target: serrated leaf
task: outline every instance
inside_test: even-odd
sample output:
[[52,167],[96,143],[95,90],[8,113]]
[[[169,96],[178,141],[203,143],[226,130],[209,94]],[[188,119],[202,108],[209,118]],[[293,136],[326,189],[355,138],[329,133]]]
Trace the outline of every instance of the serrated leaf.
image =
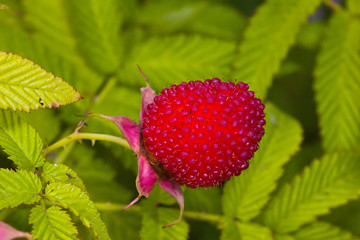
[[270,193],[276,188],[276,182],[283,173],[283,165],[289,161],[291,156],[298,150],[302,139],[302,130],[300,125],[296,120],[282,112],[271,104],[266,104],[266,117],[265,134],[259,145],[259,150],[255,153],[254,157],[250,162],[249,168],[242,173],[239,177],[232,178],[224,187],[223,202],[223,210],[226,216],[235,216],[243,221],[247,221],[253,218],[259,214],[262,207],[266,204],[270,197]]
[[277,195],[273,197],[264,214],[265,224],[278,232],[284,233],[296,230],[301,226],[315,220],[316,216],[328,213],[330,208],[344,204],[349,200],[357,198],[360,191],[360,154],[347,153],[349,154],[337,154],[327,155],[319,160],[315,160],[311,166],[306,168],[301,175],[296,176],[292,182],[283,186],[279,191]]
[[42,150],[43,144],[41,138],[34,128],[33,128],[26,122],[20,118],[17,114],[12,112],[6,111],[0,109],[0,145],[9,156],[9,158],[20,168],[31,170],[33,170],[37,167],[42,166],[45,160],[42,154]]
[[98,239],[110,239],[105,225],[101,219],[100,215],[93,202],[89,198],[86,192],[74,185],[67,183],[58,182],[54,182],[47,185],[45,191],[45,197],[50,201],[57,202],[61,207],[67,208],[77,216],[79,217],[83,224],[91,230]]
[[57,107],[60,105],[64,105],[78,101],[82,98],[79,93],[60,78],[52,76],[52,74],[45,71],[31,61],[10,53],[0,52],[0,108],[19,110],[28,112],[35,109],[49,107]]
[[31,204],[36,202],[40,200],[40,195],[42,186],[40,180],[34,173],[24,170],[20,170],[14,171],[6,169],[0,169],[0,210],[4,208],[11,207],[15,207],[21,204]]
[[192,36],[176,35],[176,36],[164,38],[151,38],[142,43],[138,43],[138,46],[132,51],[128,57],[123,69],[119,71],[118,75],[121,81],[125,83],[135,83],[142,86],[144,81],[136,66],[139,65],[148,78],[153,89],[160,89],[167,87],[171,84],[191,80],[198,80],[215,77],[222,78],[227,77],[230,71],[230,64],[233,59],[236,45],[232,42],[197,36]]
[[327,30],[327,37],[325,38],[315,71],[316,78],[314,83],[315,95],[317,103],[317,110],[319,114],[320,130],[322,137],[322,142],[324,149],[328,152],[353,149],[358,148],[360,137],[360,104],[358,97],[360,90],[360,57],[358,53],[360,48],[360,21],[356,18],[351,17],[346,13],[340,11],[333,15]]
[[102,1],[90,0],[79,0],[75,1],[69,0],[67,3],[69,7],[69,11],[71,20],[71,25],[77,34],[78,45],[83,54],[88,62],[99,71],[103,73],[110,73],[115,71],[118,66],[118,52],[117,48],[119,45],[118,32],[120,31],[121,15],[118,6],[118,1],[114,0]]
[[177,219],[179,215],[179,210],[170,209],[157,206],[157,203],[160,201],[162,192],[161,193],[158,186],[155,186],[154,190],[152,191],[150,196],[144,204],[142,211],[143,212],[142,227],[140,232],[140,236],[142,240],[150,240],[154,239],[163,240],[171,240],[175,239],[179,240],[183,240],[187,239],[188,235],[189,227],[187,223],[183,219],[181,222],[170,227],[164,228],[163,227]]
[[222,230],[221,235],[221,239],[224,240],[240,240],[238,239],[245,240],[269,240],[273,239],[271,231],[267,228],[263,226],[253,223],[243,223],[229,218],[225,218],[224,227]]
[[323,222],[316,222],[312,224],[301,229],[294,234],[294,239],[297,240],[350,240],[358,240],[359,238],[354,236],[349,232],[346,231],[327,223]]
[[77,239],[76,234],[77,236],[77,229],[73,224],[69,215],[58,206],[52,206],[47,209],[42,206],[38,205],[33,208],[30,215],[29,219],[29,223],[33,225],[33,229],[32,234],[35,239],[42,239],[53,240],[62,239],[66,240]]
[[57,182],[70,183],[75,185],[79,187],[85,191],[85,187],[82,180],[79,177],[76,172],[73,171],[73,170],[66,166],[62,164],[55,164],[45,163],[43,167],[42,177],[43,176],[45,180],[46,181],[53,182]]
[[250,26],[246,29],[244,39],[240,46],[240,54],[235,62],[235,70],[233,76],[240,81],[248,82],[253,90],[262,98],[266,97],[267,89],[271,86],[273,77],[278,71],[281,63],[293,43],[301,25],[306,21],[308,16],[320,5],[321,0],[303,1],[305,0],[268,0],[260,7],[255,15],[251,20]]

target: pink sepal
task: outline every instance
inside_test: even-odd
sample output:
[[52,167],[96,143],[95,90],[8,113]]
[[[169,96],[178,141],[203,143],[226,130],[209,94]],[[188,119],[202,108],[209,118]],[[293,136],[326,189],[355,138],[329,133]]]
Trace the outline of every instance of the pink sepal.
[[147,81],[147,84],[145,88],[141,88],[142,96],[142,102],[140,114],[140,120],[142,123],[143,119],[143,115],[146,110],[148,105],[154,102],[154,99],[156,95],[154,90],[150,87],[149,83]]
[[17,238],[23,238],[30,239],[33,237],[28,233],[19,231],[15,229],[9,225],[3,222],[0,222],[0,239],[3,240],[11,240]]
[[164,226],[162,227],[169,227],[175,224],[178,224],[182,219],[182,217],[184,209],[184,200],[182,191],[180,185],[179,185],[172,181],[168,179],[158,179],[158,183],[160,187],[174,197],[178,203],[180,208],[180,214],[179,218],[175,221]]
[[88,113],[90,114],[82,115],[87,117],[92,116],[96,116],[113,121],[119,128],[122,133],[135,153],[138,154],[140,151],[140,125],[135,123],[133,120],[127,117],[123,116],[107,116],[102,114],[92,113]]
[[142,153],[138,157],[138,174],[136,180],[136,186],[138,191],[141,196],[145,196],[147,198],[152,190],[156,181],[158,180],[155,172],[150,165],[146,158]]

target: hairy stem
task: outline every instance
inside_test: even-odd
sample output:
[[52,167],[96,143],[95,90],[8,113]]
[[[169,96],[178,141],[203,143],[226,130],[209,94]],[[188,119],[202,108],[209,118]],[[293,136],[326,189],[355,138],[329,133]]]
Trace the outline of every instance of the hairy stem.
[[[192,219],[210,222],[217,223],[222,223],[222,219],[221,215],[204,213],[204,212],[187,211],[185,210],[183,215],[187,218]],[[127,206],[124,204],[104,203],[96,203],[95,204],[97,208],[98,209],[102,211],[121,211]],[[126,209],[126,211],[137,212],[141,212],[141,208],[138,206],[131,206],[130,208]]]
[[46,156],[51,152],[58,148],[62,147],[68,144],[73,141],[86,139],[89,140],[93,141],[100,140],[112,142],[120,145],[126,148],[131,149],[131,148],[127,141],[121,137],[117,137],[105,134],[87,133],[83,133],[75,132],[49,146],[43,150],[43,155]]

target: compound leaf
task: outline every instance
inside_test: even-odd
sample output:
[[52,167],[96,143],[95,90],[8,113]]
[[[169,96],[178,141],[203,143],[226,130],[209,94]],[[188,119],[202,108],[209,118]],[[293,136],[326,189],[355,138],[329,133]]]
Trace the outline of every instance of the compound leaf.
[[14,171],[6,169],[0,169],[0,210],[4,208],[11,207],[15,207],[21,204],[31,204],[36,202],[40,200],[40,195],[42,186],[40,179],[33,173],[26,170],[20,170]]
[[33,208],[30,215],[29,219],[29,223],[33,225],[33,229],[32,234],[35,239],[46,239],[50,240],[65,239],[67,240],[76,239],[77,231],[76,227],[73,224],[69,215],[58,206],[52,206],[47,209],[42,206],[38,205]]
[[358,94],[360,91],[360,58],[359,54],[360,44],[360,22],[357,18],[353,18],[346,13],[340,11],[333,15],[327,30],[327,37],[325,38],[315,71],[316,78],[314,83],[317,105],[317,110],[319,114],[320,127],[323,147],[328,152],[343,150],[355,149],[359,146],[360,134],[360,103],[358,100]]
[[235,62],[235,68],[234,77],[240,81],[244,81],[249,82],[254,90],[258,93],[260,97],[265,98],[267,90],[271,84],[273,76],[279,69],[281,62],[286,55],[290,47],[293,43],[301,25],[306,21],[308,16],[320,5],[321,0],[304,1],[302,0],[268,0],[258,10],[256,15],[252,19],[250,25],[245,32],[244,39],[240,46],[240,53]]
[[0,110],[0,145],[9,156],[9,160],[10,159],[20,168],[31,170],[33,170],[37,167],[42,166],[45,160],[42,154],[42,149],[43,145],[42,140],[36,130],[23,120],[15,113],[7,111]]
[[243,221],[247,221],[253,218],[259,214],[262,207],[266,204],[270,197],[270,193],[276,188],[276,182],[283,173],[282,166],[289,161],[291,156],[298,150],[302,139],[302,130],[300,125],[296,120],[282,112],[271,104],[267,104],[266,108],[267,114],[265,129],[265,134],[259,145],[259,150],[255,153],[254,157],[250,162],[249,168],[241,174],[241,176],[232,178],[224,187],[223,202],[223,208],[225,215],[232,217],[235,216]]
[[105,225],[101,219],[100,215],[93,202],[89,198],[86,192],[77,186],[67,183],[58,182],[54,182],[47,185],[45,191],[45,197],[51,201],[56,202],[61,206],[68,209],[80,218],[80,219],[85,226],[91,229],[91,230],[98,239],[110,239]]
[[57,107],[60,105],[64,105],[78,101],[82,98],[76,90],[61,79],[62,78],[54,77],[52,74],[45,71],[31,61],[10,53],[0,52],[0,108],[25,111],[28,112],[35,109],[49,107]]
[[284,233],[296,230],[301,226],[307,223],[314,221],[317,216],[328,213],[330,208],[341,205],[352,199],[356,199],[360,191],[360,154],[350,153],[334,154],[325,156],[319,160],[315,160],[311,166],[306,168],[301,175],[295,177],[295,179],[289,184],[284,185],[279,191],[277,195],[273,197],[264,214],[265,224],[278,232]]

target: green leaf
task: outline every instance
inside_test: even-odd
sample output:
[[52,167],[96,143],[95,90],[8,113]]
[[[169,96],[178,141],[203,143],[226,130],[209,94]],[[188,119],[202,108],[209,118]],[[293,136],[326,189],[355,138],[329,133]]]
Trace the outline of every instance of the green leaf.
[[115,71],[118,66],[118,51],[115,46],[120,46],[118,36],[120,29],[121,17],[121,13],[118,7],[118,1],[114,0],[103,1],[91,0],[79,0],[75,1],[70,0],[66,1],[69,7],[69,12],[73,29],[77,35],[78,45],[84,56],[91,66],[95,67],[99,71],[103,73],[110,73]]
[[64,239],[68,240],[72,239],[76,239],[77,230],[73,224],[69,215],[58,206],[52,206],[47,209],[42,206],[38,205],[33,208],[30,215],[29,219],[29,223],[33,225],[33,229],[32,234],[35,239],[46,239],[51,240]]
[[181,222],[170,227],[164,228],[163,227],[177,219],[179,215],[179,211],[177,208],[176,210],[157,206],[161,198],[162,193],[158,186],[155,186],[154,190],[151,193],[150,197],[144,203],[142,210],[143,214],[142,227],[140,232],[140,236],[142,240],[150,240],[154,239],[163,240],[171,240],[175,239],[180,240],[184,240],[188,238],[188,234],[189,228],[188,224],[183,219]]
[[67,208],[80,218],[83,224],[91,230],[98,239],[110,239],[108,235],[106,227],[102,220],[101,221],[100,215],[93,202],[89,198],[86,192],[74,185],[67,183],[58,182],[54,182],[46,186],[45,193],[45,197],[50,201],[57,202],[61,207]]
[[270,229],[260,225],[252,223],[243,223],[230,218],[225,218],[224,227],[222,230],[221,235],[221,239],[224,240],[240,240],[238,239],[245,240],[269,240],[273,239]]
[[245,25],[245,18],[237,11],[235,9],[220,3],[205,1],[169,1],[163,0],[161,1],[149,2],[137,12],[137,21],[142,25],[151,30],[151,33],[177,33],[182,32],[199,34],[200,33],[206,36],[216,37],[221,39],[236,40],[240,38]]
[[137,85],[143,85],[144,81],[137,68],[137,64],[141,67],[143,71],[148,78],[151,85],[154,89],[160,89],[167,87],[171,84],[191,80],[211,78],[215,77],[222,78],[226,77],[230,72],[230,65],[233,59],[236,45],[232,42],[197,36],[192,36],[176,35],[176,36],[164,38],[151,38],[137,46],[128,57],[123,69],[119,71],[118,75],[121,81],[127,83],[131,82]]
[[355,237],[351,235],[351,233],[334,226],[324,222],[316,222],[312,224],[301,229],[294,234],[294,239],[297,240],[351,240],[355,240],[360,238],[356,237]]
[[302,139],[302,130],[300,125],[296,120],[282,112],[271,104],[266,104],[267,121],[265,128],[265,134],[259,145],[259,150],[255,153],[254,157],[250,162],[249,168],[242,173],[239,177],[232,178],[224,187],[223,202],[223,210],[226,216],[235,216],[243,221],[247,221],[253,218],[259,214],[263,206],[268,202],[270,193],[276,188],[276,182],[283,173],[283,165],[289,161],[291,156],[298,150]]
[[281,62],[287,54],[291,46],[294,42],[301,25],[306,22],[307,18],[320,4],[322,0],[303,1],[305,0],[268,0],[258,10],[256,14],[251,20],[250,25],[245,32],[244,39],[240,46],[240,54],[235,62],[235,71],[233,76],[240,81],[244,81],[249,82],[250,86],[260,97],[265,98],[267,90],[271,85],[274,74],[278,72]]
[[264,218],[266,225],[279,232],[288,232],[296,230],[301,226],[315,220],[317,216],[328,213],[330,208],[342,205],[352,199],[356,199],[360,191],[360,155],[349,153],[347,154],[339,154],[327,155],[319,160],[315,160],[311,166],[306,168],[301,175],[295,177],[295,179],[289,184],[284,185],[272,199],[268,207],[264,213]]
[[42,166],[45,160],[42,154],[43,143],[41,138],[34,128],[33,128],[26,122],[20,118],[17,114],[12,112],[6,111],[0,109],[0,146],[4,148],[4,151],[8,154],[10,159],[20,168],[31,170],[33,170],[37,167]]
[[44,0],[28,0],[22,2],[24,10],[24,17],[27,24],[33,28],[32,36],[37,38],[43,44],[54,50],[58,54],[71,61],[78,61],[78,55],[76,54],[76,42],[74,37],[72,34],[66,13],[64,4],[62,0],[42,1]]
[[42,186],[40,180],[34,173],[24,170],[20,170],[14,171],[6,169],[0,169],[0,210],[4,208],[11,207],[15,207],[21,204],[31,204],[36,202],[40,200],[40,195]]
[[42,175],[46,181],[52,182],[56,182],[71,183],[79,187],[85,191],[85,187],[82,180],[79,177],[76,172],[73,171],[73,170],[66,166],[62,164],[55,164],[45,163],[43,167],[43,171]]
[[40,66],[36,65],[31,61],[10,53],[0,52],[0,108],[19,110],[23,110],[27,112],[35,109],[49,107],[57,107],[60,105],[64,105],[78,101],[82,98],[79,93],[60,78],[56,77],[40,68]]
[[358,148],[360,137],[360,103],[358,100],[358,94],[360,91],[360,58],[359,54],[360,44],[360,23],[358,19],[350,16],[344,12],[339,11],[333,15],[327,30],[327,34],[320,52],[317,65],[315,71],[316,78],[314,83],[317,105],[317,110],[319,114],[320,127],[324,148],[327,152],[331,152]]
[[[52,73],[54,75],[62,78],[77,89],[81,90],[81,93],[86,97],[97,89],[101,83],[102,79],[86,66],[82,59],[71,57],[75,55],[65,51],[58,46],[56,41],[43,43],[45,40],[40,39],[43,35],[34,34],[36,35],[30,35],[18,28],[7,25],[0,21],[0,35],[5,37],[0,37],[0,49],[6,52],[13,52],[18,54],[35,62],[47,71]],[[91,79],[91,81],[79,81],[79,79]]]

